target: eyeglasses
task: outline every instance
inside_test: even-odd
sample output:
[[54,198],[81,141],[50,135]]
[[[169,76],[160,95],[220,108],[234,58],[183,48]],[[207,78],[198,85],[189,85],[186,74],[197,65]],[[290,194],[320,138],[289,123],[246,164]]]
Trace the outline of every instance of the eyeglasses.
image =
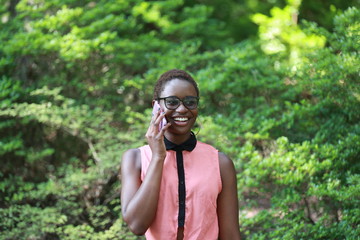
[[179,107],[181,102],[182,102],[185,107],[190,110],[196,109],[198,105],[199,99],[199,97],[191,96],[187,96],[184,98],[182,100],[175,96],[168,96],[170,97],[159,98],[156,100],[164,100],[166,108],[170,110],[174,110],[178,108]]

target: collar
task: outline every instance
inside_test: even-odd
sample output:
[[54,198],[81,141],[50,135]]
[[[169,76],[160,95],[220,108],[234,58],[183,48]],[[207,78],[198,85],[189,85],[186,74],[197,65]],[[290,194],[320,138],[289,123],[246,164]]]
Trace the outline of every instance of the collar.
[[184,150],[189,151],[191,152],[196,146],[197,140],[195,135],[192,131],[190,137],[190,138],[183,143],[178,145],[170,141],[165,137],[164,136],[165,147],[166,145],[166,150],[182,151]]

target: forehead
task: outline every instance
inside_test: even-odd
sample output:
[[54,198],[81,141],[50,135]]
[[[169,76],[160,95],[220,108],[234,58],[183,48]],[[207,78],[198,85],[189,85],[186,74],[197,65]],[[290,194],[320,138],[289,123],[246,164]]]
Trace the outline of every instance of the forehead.
[[160,95],[162,96],[160,97],[174,96],[178,96],[176,97],[182,98],[186,96],[197,96],[197,93],[195,87],[189,81],[178,79],[173,79],[165,83],[163,90]]

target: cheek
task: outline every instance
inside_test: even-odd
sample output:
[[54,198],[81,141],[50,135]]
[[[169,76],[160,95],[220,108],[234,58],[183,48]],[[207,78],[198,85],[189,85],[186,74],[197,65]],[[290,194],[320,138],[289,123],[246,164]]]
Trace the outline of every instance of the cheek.
[[164,109],[165,113],[165,117],[167,117],[167,118],[171,116],[173,111],[172,110],[168,110],[167,108]]
[[194,118],[196,119],[198,115],[198,111],[197,110],[194,110],[190,112],[192,113]]
[[163,101],[160,101],[160,106],[161,110],[165,112],[166,114],[167,110],[167,109],[164,104]]

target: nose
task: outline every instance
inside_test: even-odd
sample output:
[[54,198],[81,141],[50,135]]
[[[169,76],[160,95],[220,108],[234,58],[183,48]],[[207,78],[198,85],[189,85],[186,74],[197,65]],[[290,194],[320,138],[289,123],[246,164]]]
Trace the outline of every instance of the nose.
[[188,111],[188,110],[181,101],[180,104],[176,110],[178,112],[183,113]]

